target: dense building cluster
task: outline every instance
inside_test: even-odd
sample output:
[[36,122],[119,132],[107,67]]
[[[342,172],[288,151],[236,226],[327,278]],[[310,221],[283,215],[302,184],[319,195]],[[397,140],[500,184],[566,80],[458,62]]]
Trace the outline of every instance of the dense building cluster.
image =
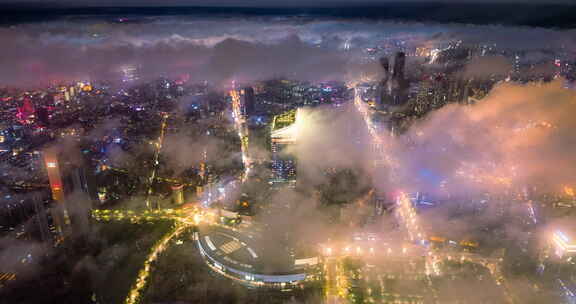
[[[138,299],[157,257],[169,246],[172,238],[203,221],[194,217],[200,212],[183,211],[190,207],[210,209],[212,228],[189,233],[211,271],[247,286],[286,290],[313,286],[329,299],[341,297],[353,303],[460,303],[466,294],[453,294],[451,285],[480,286],[487,294],[474,303],[527,303],[523,298],[552,299],[569,303],[576,301],[576,279],[573,275],[573,233],[558,230],[550,234],[550,240],[543,241],[539,233],[542,224],[560,214],[572,213],[576,203],[574,191],[568,185],[563,193],[543,193],[535,184],[494,193],[434,196],[422,191],[403,192],[397,189],[340,188],[354,183],[357,172],[330,168],[321,172],[332,185],[301,185],[299,175],[299,162],[295,154],[301,109],[324,107],[347,110],[347,104],[356,103],[374,139],[374,153],[382,152],[385,144],[376,140],[384,133],[400,138],[411,126],[448,104],[477,105],[498,82],[546,82],[562,76],[568,84],[576,77],[575,64],[568,62],[564,49],[539,62],[529,61],[523,52],[499,49],[497,45],[467,45],[459,40],[431,48],[392,41],[360,50],[362,62],[379,66],[379,75],[345,83],[341,81],[310,82],[282,77],[249,83],[215,83],[190,81],[189,75],[144,81],[138,65],[119,66],[120,83],[81,80],[30,90],[15,88],[0,89],[0,195],[5,203],[0,206],[0,231],[7,236],[38,243],[51,250],[25,251],[5,263],[29,265],[55,254],[69,254],[91,226],[128,218],[133,225],[157,221],[174,222],[169,234],[155,244],[130,292],[130,302]],[[287,189],[319,199],[319,209],[329,214],[330,221],[346,227],[336,240],[328,239],[320,246],[297,240],[300,235],[287,230],[274,237],[291,267],[283,272],[268,269],[268,260],[259,257],[251,245],[270,229],[270,223],[258,223],[258,212],[288,214],[298,209],[284,202],[269,208],[271,196]],[[470,75],[466,69],[473,61],[498,55],[513,62],[505,73]],[[462,218],[471,219],[491,217],[463,235],[427,220],[440,210],[449,216],[445,221],[456,224]],[[390,234],[401,234],[402,238],[391,238],[374,229],[382,218],[391,219]],[[451,181],[423,169],[421,179],[439,179],[439,189]],[[530,283],[519,295],[510,282],[519,277]],[[351,127],[348,133],[339,135],[342,141],[356,142],[358,131]],[[511,239],[506,228],[510,222],[521,228],[518,238]],[[394,171],[391,160],[382,158],[373,167]],[[0,274],[0,289],[14,279],[18,274]],[[344,52],[355,50],[350,40],[344,44]],[[264,156],[254,153],[254,145],[265,150]],[[306,259],[296,258],[296,252],[307,252]],[[111,299],[96,294],[96,299]]]

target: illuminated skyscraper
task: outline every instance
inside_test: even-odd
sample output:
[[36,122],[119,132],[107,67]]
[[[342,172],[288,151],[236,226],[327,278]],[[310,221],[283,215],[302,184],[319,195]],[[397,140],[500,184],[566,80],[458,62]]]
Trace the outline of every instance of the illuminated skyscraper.
[[298,110],[292,110],[274,117],[271,133],[272,171],[272,175],[270,180],[270,184],[277,185],[287,185],[291,187],[294,187],[296,183],[296,160],[290,149],[296,143],[297,126],[296,122]]
[[44,150],[44,160],[49,180],[53,199],[58,202],[62,202],[64,198],[62,186],[62,181],[56,152],[52,149]]
[[[56,150],[52,148],[48,148],[42,152],[44,163],[50,185],[53,201],[56,203],[50,208],[54,224],[59,234],[63,237],[66,235],[69,226],[84,220],[89,213],[92,206],[91,198],[96,196],[96,192],[89,188],[89,184],[85,168],[76,164],[68,162],[60,156]],[[69,199],[73,196],[73,199]]]
[[69,224],[69,220],[65,206],[63,184],[57,152],[53,149],[48,149],[43,152],[45,166],[47,173],[52,195],[52,199],[57,203],[52,209],[52,217],[59,233],[63,235],[66,226]]
[[246,117],[250,116],[250,115],[254,114],[255,108],[255,96],[254,89],[251,87],[247,87],[242,90],[241,91],[241,100],[242,108],[241,106],[242,115]]

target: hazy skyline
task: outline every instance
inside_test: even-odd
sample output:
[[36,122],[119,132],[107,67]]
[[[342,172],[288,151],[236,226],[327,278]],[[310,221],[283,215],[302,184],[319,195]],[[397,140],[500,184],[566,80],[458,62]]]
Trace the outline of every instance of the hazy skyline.
[[[576,207],[575,137],[576,87],[576,2],[568,0],[442,0],[321,0],[317,1],[211,0],[78,0],[0,0],[8,9],[0,13],[0,177],[0,293],[9,303],[368,303],[507,303],[559,303],[557,279],[576,281],[573,276],[559,277],[553,266],[545,270],[542,263],[555,263],[550,247],[570,255],[565,266],[575,273],[576,237],[562,222],[574,222]],[[561,229],[569,237],[551,236],[550,229]],[[576,300],[576,287],[565,294]]]

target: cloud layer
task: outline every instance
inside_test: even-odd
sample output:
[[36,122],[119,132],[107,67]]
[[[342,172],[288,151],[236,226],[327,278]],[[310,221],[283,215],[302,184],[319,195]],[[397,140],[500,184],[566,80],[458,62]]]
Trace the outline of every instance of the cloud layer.
[[[244,81],[260,80],[278,76],[295,77],[305,80],[346,79],[348,72],[357,69],[358,62],[365,56],[361,49],[403,41],[406,46],[440,46],[449,41],[461,40],[466,44],[496,45],[501,49],[520,49],[527,53],[524,58],[538,58],[544,50],[554,48],[569,48],[574,45],[576,35],[571,31],[490,26],[470,26],[334,20],[318,20],[310,18],[277,18],[267,17],[246,19],[238,18],[219,19],[195,18],[163,18],[143,17],[132,23],[119,23],[98,21],[60,21],[42,24],[24,24],[0,28],[0,38],[3,42],[0,83],[6,85],[34,85],[57,82],[92,79],[118,80],[125,66],[135,66],[143,79],[164,75],[171,76],[187,73],[195,80],[226,81],[233,78]],[[349,50],[344,49],[346,43],[353,47]]]

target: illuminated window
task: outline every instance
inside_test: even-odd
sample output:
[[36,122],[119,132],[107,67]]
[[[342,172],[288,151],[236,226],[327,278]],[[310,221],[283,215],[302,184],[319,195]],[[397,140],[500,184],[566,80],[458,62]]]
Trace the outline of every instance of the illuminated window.
[[47,165],[48,168],[56,168],[56,163],[54,162],[48,162]]

